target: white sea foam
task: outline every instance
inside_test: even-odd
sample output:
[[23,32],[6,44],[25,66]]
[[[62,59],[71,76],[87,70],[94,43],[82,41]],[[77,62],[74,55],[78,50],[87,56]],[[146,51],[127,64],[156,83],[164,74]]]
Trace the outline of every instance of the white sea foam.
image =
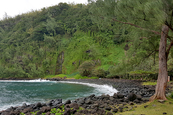
[[53,81],[41,79],[36,79],[34,80],[0,80],[0,82],[55,82],[57,81]]
[[0,111],[6,110],[7,109],[11,107],[17,107],[22,106],[23,103],[27,103],[25,104],[29,105],[34,103],[30,102],[32,103],[23,102],[22,103],[18,103],[14,104],[3,105],[2,108],[0,105]]
[[[53,81],[38,79],[34,80],[0,80],[0,82],[51,82],[58,83],[58,82],[62,83],[66,83],[77,84],[86,85],[92,87],[96,88],[95,89],[93,93],[97,95],[98,96],[104,94],[106,95],[107,94],[111,96],[115,93],[119,92],[116,90],[116,89],[109,85],[100,85],[89,83],[78,82],[64,81],[60,81],[56,82],[58,81]],[[9,104],[11,105],[7,104],[9,105],[0,106],[0,111],[4,110],[12,106],[14,107],[17,106],[21,106],[21,103],[18,103],[16,104]],[[28,104],[35,103],[33,102],[27,103],[27,101],[26,104]],[[76,97],[77,99],[78,95],[75,95],[74,99]],[[89,95],[91,93],[90,91]],[[36,103],[37,101],[35,100]],[[24,103],[26,102],[21,102]],[[86,96],[88,96],[87,94]]]
[[116,90],[116,89],[109,85],[100,85],[88,83],[78,82],[64,81],[58,81],[62,83],[66,83],[79,84],[86,85],[92,87],[97,88],[95,89],[97,93],[98,91],[100,94],[104,94],[107,95],[107,94],[111,96],[115,93],[119,92]]

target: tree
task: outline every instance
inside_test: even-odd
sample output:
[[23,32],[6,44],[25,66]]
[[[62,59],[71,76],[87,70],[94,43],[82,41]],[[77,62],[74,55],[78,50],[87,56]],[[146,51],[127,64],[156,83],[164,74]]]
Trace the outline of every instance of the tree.
[[56,34],[57,23],[56,22],[54,18],[52,18],[49,14],[49,20],[48,18],[45,24],[45,26],[48,32],[51,36],[55,36]]
[[150,99],[151,102],[155,99],[159,99],[166,100],[165,89],[166,91],[167,83],[167,79],[168,75],[167,70],[167,62],[169,53],[171,48],[173,44],[173,37],[170,36],[173,35],[173,1],[169,0],[122,0],[118,1],[112,0],[98,0],[95,2],[91,0],[88,1],[92,4],[93,4],[91,11],[97,11],[98,19],[99,20],[104,21],[108,21],[118,23],[120,23],[132,27],[130,28],[137,32],[132,36],[137,39],[142,38],[149,39],[153,37],[157,37],[158,39],[160,36],[159,55],[159,70],[157,84],[155,91],[155,93]]
[[3,20],[7,20],[9,17],[6,12],[5,12],[3,16]]

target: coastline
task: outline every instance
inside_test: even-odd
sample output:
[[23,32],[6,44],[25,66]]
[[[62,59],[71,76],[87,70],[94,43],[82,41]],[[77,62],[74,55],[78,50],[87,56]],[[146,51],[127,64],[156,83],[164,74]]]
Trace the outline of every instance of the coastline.
[[[138,104],[147,102],[149,97],[154,94],[155,88],[154,86],[142,86],[141,83],[143,81],[138,80],[134,80],[116,79],[48,79],[46,80],[57,81],[65,81],[74,82],[89,83],[101,85],[107,85],[111,86],[119,91],[118,93],[113,95],[114,96],[104,95],[96,97],[95,95],[88,96],[90,97],[81,98],[71,101],[72,100],[68,100],[65,102],[63,104],[61,98],[60,101],[54,100],[52,100],[48,103],[42,103],[44,104],[39,103],[28,105],[24,104],[20,107],[13,107],[6,109],[8,110],[2,111],[1,110],[0,115],[2,115],[2,113],[6,112],[10,115],[14,114],[15,111],[16,113],[16,110],[20,110],[20,114],[22,112],[26,113],[38,110],[41,112],[43,113],[43,111],[40,111],[43,107],[46,108],[46,107],[49,108],[49,113],[52,108],[59,108],[61,104],[62,105],[64,104],[65,105],[74,103],[78,104],[75,106],[81,107],[86,109],[89,107],[93,106],[94,104],[103,105],[106,103],[109,105],[115,104],[136,103]],[[99,107],[96,107],[90,108],[89,109],[93,110],[91,109],[97,110],[98,108]],[[27,108],[29,108],[29,106],[31,110],[24,110]],[[113,107],[112,109],[108,108],[113,112]],[[97,114],[100,110],[99,108],[99,111],[95,111]],[[134,99],[127,99],[131,97]],[[103,111],[105,108],[107,106],[103,107]],[[101,103],[95,103],[99,101]],[[111,103],[111,101],[114,101],[114,103]],[[33,108],[37,108],[38,109],[33,109]],[[14,80],[18,80],[20,79],[16,79]],[[95,99],[96,101],[96,102],[94,101]],[[90,112],[92,111],[87,111]]]

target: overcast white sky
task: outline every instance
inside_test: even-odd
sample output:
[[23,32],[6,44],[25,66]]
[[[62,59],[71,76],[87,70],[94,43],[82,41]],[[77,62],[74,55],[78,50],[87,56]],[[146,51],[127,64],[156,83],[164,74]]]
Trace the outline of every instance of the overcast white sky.
[[38,9],[38,10],[44,7],[48,7],[51,6],[56,5],[61,2],[71,3],[75,2],[73,3],[87,3],[88,0],[1,0],[4,1],[0,3],[0,20],[4,18],[3,17],[5,13],[6,12],[8,16],[14,17],[15,16],[19,14],[26,13],[24,12],[29,12],[29,11]]

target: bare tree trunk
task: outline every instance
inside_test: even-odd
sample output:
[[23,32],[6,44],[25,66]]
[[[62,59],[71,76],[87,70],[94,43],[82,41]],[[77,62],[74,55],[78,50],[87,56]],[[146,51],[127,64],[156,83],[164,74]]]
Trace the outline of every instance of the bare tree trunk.
[[150,101],[152,101],[156,99],[167,100],[165,92],[167,85],[168,76],[167,67],[167,56],[166,51],[167,37],[169,29],[170,28],[166,25],[163,25],[162,28],[160,43],[159,50],[159,71],[157,83],[155,91],[155,93],[150,99]]

